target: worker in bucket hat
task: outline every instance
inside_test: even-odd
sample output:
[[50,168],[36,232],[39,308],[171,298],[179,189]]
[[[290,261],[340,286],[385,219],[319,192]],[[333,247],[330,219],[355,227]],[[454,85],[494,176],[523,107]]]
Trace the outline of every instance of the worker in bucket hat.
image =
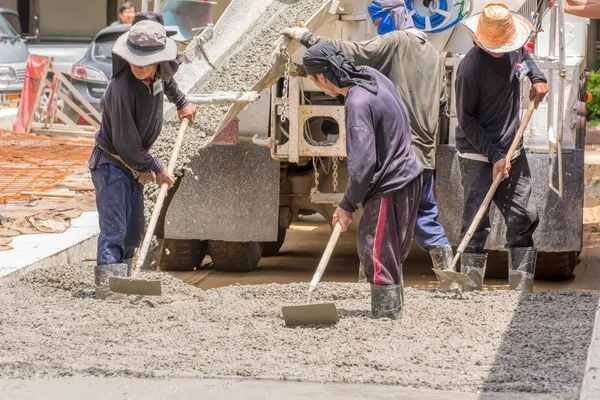
[[[375,68],[392,81],[404,104],[410,122],[412,147],[424,169],[422,191],[414,234],[414,238],[420,247],[429,252],[435,269],[446,270],[452,267],[453,253],[443,227],[438,221],[438,210],[433,191],[438,124],[441,114],[446,110],[445,73],[443,62],[437,51],[427,40],[427,36],[414,28],[413,22],[403,0],[377,0],[370,3],[368,10],[380,35],[370,40],[358,42],[331,39],[313,34],[305,27],[286,28],[282,33],[309,48],[320,42],[328,41],[341,50],[357,65]],[[448,283],[442,283],[442,287],[447,287]]]
[[143,185],[156,177],[157,184],[174,183],[174,177],[169,174],[160,160],[149,153],[149,149],[158,137],[163,124],[163,95],[177,106],[179,120],[187,118],[191,124],[194,120],[196,109],[179,89],[173,77],[178,68],[176,43],[168,37],[160,13],[137,13],[130,30],[118,38],[113,48],[113,76],[101,101],[102,117],[101,125],[95,137],[96,143],[89,161],[89,166],[95,190],[100,229],[97,250],[96,285],[99,286],[99,276],[131,274],[132,258],[141,241],[145,227]]
[[[538,213],[532,197],[531,175],[524,147],[520,144],[512,160],[507,160],[506,155],[520,125],[520,82],[526,78],[531,82],[530,101],[534,101],[536,107],[548,91],[547,80],[524,47],[532,31],[532,24],[524,17],[512,11],[503,4],[488,4],[481,12],[464,21],[464,26],[476,45],[465,56],[458,68],[456,78],[456,109],[459,125],[456,129],[456,145],[464,193],[464,204],[462,220],[461,237],[465,235],[497,174],[502,173],[505,177],[495,193],[493,200],[504,218],[507,226],[506,238],[509,255],[509,269],[518,275],[522,271],[522,279],[510,280],[511,288],[531,290],[536,260],[536,251],[533,240],[533,234],[538,224]],[[481,290],[487,259],[484,248],[490,229],[490,220],[486,213],[461,258],[461,270],[469,275]]]

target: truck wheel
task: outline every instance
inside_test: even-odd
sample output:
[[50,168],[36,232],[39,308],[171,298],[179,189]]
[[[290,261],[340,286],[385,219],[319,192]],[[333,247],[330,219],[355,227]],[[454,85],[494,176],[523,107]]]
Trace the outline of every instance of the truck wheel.
[[571,251],[569,252],[542,252],[538,253],[535,277],[537,279],[550,280],[557,281],[570,279],[577,264],[578,260],[578,251]]
[[210,241],[210,253],[213,263],[214,268],[219,271],[236,272],[248,272],[255,269],[262,255],[263,249],[263,244],[258,242],[238,242]]
[[167,271],[192,271],[201,265],[207,253],[208,245],[208,241],[196,240],[186,240],[164,239],[164,242],[161,254],[160,263],[160,269]]
[[[568,252],[538,252],[535,278],[537,279],[558,281],[570,279],[577,262],[578,256],[578,252],[574,251]],[[491,279],[508,279],[508,252],[504,251],[489,251],[485,277]]]
[[269,257],[276,256],[279,252],[285,240],[287,229],[283,228],[279,228],[278,232],[277,241],[273,242],[263,242],[263,250],[262,257]]

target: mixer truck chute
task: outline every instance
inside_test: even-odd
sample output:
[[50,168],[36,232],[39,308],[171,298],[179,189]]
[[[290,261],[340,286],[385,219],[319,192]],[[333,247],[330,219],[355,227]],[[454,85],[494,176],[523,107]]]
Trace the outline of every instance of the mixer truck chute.
[[[272,68],[250,87],[238,89],[261,91],[261,101],[246,106],[232,105],[220,125],[222,133],[190,162],[189,167],[205,175],[201,183],[191,174],[185,174],[172,194],[169,207],[164,216],[164,238],[196,248],[200,242],[209,249],[216,267],[225,270],[250,270],[255,267],[265,246],[270,254],[276,253],[285,237],[285,230],[298,215],[318,213],[330,220],[347,182],[344,139],[344,109],[295,70],[294,63],[300,63],[305,49],[293,42],[281,52],[281,43],[273,43],[274,61]],[[585,100],[585,58],[587,23],[585,19],[565,15],[554,10],[543,14],[540,25],[542,29],[534,44],[534,58],[549,80],[551,93],[535,114],[526,132],[524,141],[532,171],[535,198],[540,214],[540,223],[535,238],[539,253],[537,273],[540,278],[565,279],[570,277],[582,245],[583,182],[585,126],[581,124],[580,102]],[[444,56],[450,107],[440,124],[437,158],[437,197],[441,220],[453,245],[459,244],[460,216],[462,193],[454,144],[454,130],[457,124],[453,92],[455,72],[464,55],[473,45],[459,21],[467,15],[478,12],[487,4],[486,0],[434,2],[425,7],[420,0],[406,2],[420,19],[431,43]],[[255,1],[248,10],[248,0],[234,0],[202,44],[207,56],[218,70],[227,59],[238,52],[242,37],[248,29],[262,19],[271,2],[267,0]],[[315,9],[313,15],[306,23],[317,35],[356,41],[366,40],[377,34],[366,12],[367,0],[327,1]],[[211,67],[201,59],[182,66],[180,74],[184,90],[191,93],[211,76]],[[489,250],[497,250],[496,257],[506,274],[506,257],[503,251],[505,225],[498,211],[492,208],[492,231],[485,246]],[[506,5],[529,17],[533,16],[540,5],[534,1],[515,0]],[[521,93],[529,93],[528,82],[524,81]],[[522,99],[523,111],[529,105],[526,97]],[[240,29],[230,29],[234,22]],[[195,48],[194,40],[187,51]],[[201,258],[206,252],[196,251]],[[235,20],[243,14],[247,19]]]

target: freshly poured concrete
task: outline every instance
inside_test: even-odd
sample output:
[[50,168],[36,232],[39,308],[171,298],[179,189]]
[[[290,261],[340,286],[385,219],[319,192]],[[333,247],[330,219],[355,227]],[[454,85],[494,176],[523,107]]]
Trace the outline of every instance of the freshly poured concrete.
[[99,301],[93,297],[92,268],[83,266],[55,266],[8,277],[0,281],[0,376],[8,378],[83,376],[158,378],[234,376],[324,382],[389,384],[435,390],[545,393],[569,398],[577,394],[581,384],[598,298],[593,294],[570,292],[550,292],[527,295],[506,291],[477,293],[461,298],[451,292],[411,289],[405,291],[405,313],[400,321],[370,319],[370,287],[357,283],[323,283],[313,301],[317,303],[335,302],[340,314],[340,321],[333,327],[321,326],[286,328],[281,317],[281,306],[303,304],[307,302],[307,284],[232,286],[202,292],[166,274],[149,274],[149,278],[161,277],[165,294],[159,298],[133,296],[121,301]]

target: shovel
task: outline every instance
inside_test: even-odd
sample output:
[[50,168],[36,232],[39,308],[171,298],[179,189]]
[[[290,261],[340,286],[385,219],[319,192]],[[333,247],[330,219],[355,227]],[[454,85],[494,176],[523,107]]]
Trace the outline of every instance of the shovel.
[[[163,203],[168,191],[169,183],[162,183],[158,196],[139,254],[132,272],[132,277],[128,278],[109,277],[109,287],[112,292],[128,294],[149,295],[161,296],[162,292],[161,282],[158,280],[152,280],[134,279],[134,275],[141,270],[147,256],[152,238],[162,207]],[[176,141],[167,169],[169,176],[173,174],[178,155],[183,141],[184,135],[189,123],[188,119],[184,119],[181,124]]]
[[[487,210],[492,199],[499,185],[504,178],[502,173],[498,173],[495,178],[485,198],[476,215],[467,232],[461,242],[457,250],[452,263],[451,273],[455,269],[460,257],[474,234]],[[535,102],[531,100],[528,108],[517,133],[506,156],[507,164],[509,165],[522,138],[535,107]]]
[[[339,319],[336,307],[334,303],[325,303],[321,304],[312,304],[296,306],[286,306],[282,307],[282,312],[286,327],[287,326],[312,325],[323,324],[333,324],[337,323]],[[308,296],[310,304],[311,295],[316,289],[320,281],[330,259],[333,251],[342,231],[342,224],[338,221],[335,226],[331,236],[315,273],[310,283]]]

